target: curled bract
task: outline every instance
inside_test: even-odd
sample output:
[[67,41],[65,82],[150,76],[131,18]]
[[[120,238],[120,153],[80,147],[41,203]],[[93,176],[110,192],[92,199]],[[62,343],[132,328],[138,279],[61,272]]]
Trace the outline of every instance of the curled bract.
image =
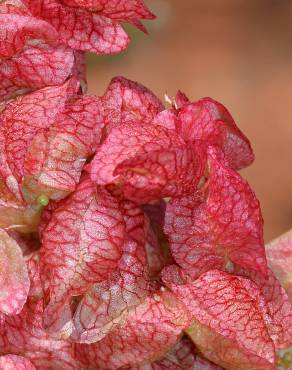
[[119,23],[125,21],[145,30],[140,20],[154,18],[142,0],[40,0],[5,0],[0,3],[0,266],[0,366],[45,370],[128,369],[178,370],[183,369],[275,370],[277,353],[285,360],[286,349],[292,342],[292,308],[285,290],[290,294],[291,272],[288,261],[291,254],[290,233],[267,247],[270,266],[281,281],[282,287],[267,265],[263,240],[263,223],[259,203],[248,184],[236,171],[250,164],[254,157],[250,144],[224,106],[209,97],[192,103],[180,90],[167,108],[147,87],[121,77],[114,78],[101,98],[86,94],[85,50],[100,54],[120,52],[127,46],[130,39]]
[[0,229],[0,267],[1,271],[0,278],[0,311],[7,315],[14,315],[19,313],[22,309],[26,301],[30,286],[30,282],[26,264],[19,246],[15,240],[7,234],[5,230]]
[[14,5],[4,1],[0,5],[0,28],[1,32],[0,63],[0,101],[4,100],[8,100],[16,95],[29,91],[48,86],[58,85],[64,83],[68,77],[74,74],[75,59],[74,52],[68,48],[58,43],[58,33],[54,27],[46,21],[35,18],[27,8],[21,3]]
[[3,370],[16,370],[14,369],[21,370],[36,370],[35,366],[27,359],[21,356],[13,355],[5,355],[0,357],[0,369]]
[[210,98],[204,98],[192,103],[188,101],[185,95],[179,93],[176,98],[175,105],[177,109],[174,114],[178,117],[174,122],[175,128],[186,141],[192,141],[197,140],[201,141],[207,145],[215,145],[220,147],[223,152],[226,159],[231,167],[238,170],[251,164],[255,158],[249,141],[237,126],[233,118],[226,108],[220,103]]
[[266,252],[268,264],[275,274],[281,283],[281,284],[286,291],[291,302],[292,300],[292,232],[291,230],[286,233],[282,235],[266,245]]
[[125,321],[118,326],[108,335],[100,341],[94,344],[75,344],[76,356],[83,366],[92,367],[96,366],[101,369],[117,369],[124,366],[135,365],[149,361],[153,361],[161,356],[176,343],[182,333],[182,330],[188,326],[190,318],[188,313],[183,304],[178,301],[172,293],[166,292],[161,293],[154,293],[146,299],[143,303],[129,311]]
[[142,370],[147,368],[147,370],[180,370],[184,369],[205,370],[222,370],[222,368],[201,357],[198,352],[192,341],[186,336],[185,336],[179,340],[176,345],[171,348],[162,358],[158,359],[152,363],[144,364],[138,367],[130,367],[126,370]]
[[7,104],[1,116],[0,137],[1,152],[0,157],[1,196],[1,207],[6,211],[0,219],[1,225],[35,229],[40,217],[41,207],[47,205],[49,199],[62,199],[74,190],[79,182],[82,171],[86,161],[94,152],[100,140],[103,126],[99,112],[100,108],[99,98],[89,95],[78,95],[79,82],[73,77],[63,85],[45,88],[19,97]]
[[236,263],[243,267],[255,269],[266,275],[267,267],[263,239],[263,223],[259,203],[247,182],[238,174],[224,163],[213,148],[208,149],[208,169],[207,180],[201,191],[188,197],[172,200],[167,204],[164,229],[169,239],[171,251],[176,262],[189,274],[193,277],[197,277],[201,273],[213,268],[232,269],[232,263]]
[[267,315],[264,299],[259,288],[251,280],[236,276],[217,270],[210,270],[191,283],[182,284],[170,283],[169,287],[179,299],[181,299],[192,314],[193,321],[187,332],[202,353],[211,360],[227,369],[236,369],[241,370],[249,368],[260,370],[275,368],[275,346],[267,325],[269,319]]
[[124,21],[129,22],[141,29],[145,30],[139,19],[153,19],[154,15],[148,10],[142,1],[118,1],[90,1],[90,2],[70,0],[65,1],[51,0],[42,0],[37,3],[32,0],[23,0],[35,17],[44,20],[50,24],[57,30],[59,39],[63,43],[73,49],[94,52],[98,54],[108,54],[120,52],[126,48],[130,40],[129,37],[120,24],[120,21]]
[[78,370],[79,366],[74,357],[73,345],[63,340],[55,340],[47,333],[43,325],[44,299],[43,291],[40,282],[40,276],[38,255],[34,254],[27,259],[27,266],[29,273],[30,281],[30,287],[27,300],[22,310],[18,314],[11,316],[6,316],[0,326],[0,344],[1,352],[12,355],[21,355],[31,362],[37,369],[53,370],[55,369]]
[[106,132],[109,133],[112,128],[125,123],[138,122],[149,123],[165,108],[159,98],[154,95],[148,88],[138,83],[120,76],[112,79],[105,93],[101,98],[102,114],[105,124]]
[[97,188],[90,180],[84,179],[74,194],[59,204],[42,234],[41,261],[40,259],[41,272],[44,279],[44,287],[49,297],[49,303],[45,310],[44,324],[52,331],[59,331],[63,329],[68,332],[71,318],[70,303],[71,297],[83,294],[93,284],[107,279],[116,269],[122,253],[122,249],[125,239],[125,222],[118,201],[114,198],[103,188]]
[[172,196],[181,196],[196,190],[202,170],[200,158],[200,155],[196,153],[196,148],[191,146],[187,146],[181,137],[174,132],[163,127],[154,125],[135,122],[132,122],[113,128],[104,142],[98,150],[91,164],[91,179],[101,185],[112,184],[121,189],[125,197],[134,201],[141,203],[145,203],[160,198]]
[[146,221],[143,212],[134,204],[130,202],[125,202],[121,205],[121,209],[124,219],[126,228],[122,250],[122,254],[115,272],[107,279],[91,286],[81,300],[76,309],[73,320],[74,326],[74,331],[71,337],[76,341],[83,343],[93,343],[100,340],[110,333],[116,326],[125,320],[130,310],[139,305],[150,293],[152,289],[150,279],[150,270],[147,258],[145,245],[146,239]]

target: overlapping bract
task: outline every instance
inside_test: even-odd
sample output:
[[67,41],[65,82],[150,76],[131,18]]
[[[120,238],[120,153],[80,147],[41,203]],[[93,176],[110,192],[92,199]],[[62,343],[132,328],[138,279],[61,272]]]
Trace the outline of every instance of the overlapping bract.
[[142,0],[136,1],[80,1],[70,0],[66,1],[52,0],[43,0],[36,2],[32,0],[23,0],[34,16],[44,20],[50,24],[57,30],[60,41],[73,49],[94,52],[100,54],[118,53],[126,48],[130,40],[128,36],[120,24],[121,21],[129,22],[141,29],[145,30],[139,19],[153,19],[154,15],[147,9]]
[[186,336],[185,336],[161,358],[151,363],[145,364],[140,367],[132,367],[128,369],[135,370],[143,369],[143,366],[150,370],[179,370],[183,369],[206,370],[222,370],[222,368],[214,364],[203,358],[199,355],[197,350],[192,341]]
[[16,370],[14,369],[23,370],[36,370],[35,366],[27,359],[21,356],[13,355],[6,355],[0,357],[0,369],[3,370]]
[[147,259],[146,242],[146,236],[148,229],[143,212],[133,202],[126,202],[121,205],[121,210],[124,216],[125,231],[121,257],[118,264],[117,269],[111,277],[107,280],[93,284],[83,297],[78,306],[74,315],[74,332],[72,336],[75,340],[86,343],[92,343],[105,337],[118,324],[124,320],[130,309],[143,302],[153,288],[150,279],[150,264]]
[[37,202],[38,196],[60,200],[76,188],[86,161],[95,151],[101,137],[103,125],[99,115],[99,98],[89,95],[77,95],[79,84],[74,77],[62,85],[55,87],[48,87],[17,98],[6,106],[1,116],[0,139],[1,153],[0,157],[1,189],[1,207],[5,213],[1,218],[1,227],[9,226],[35,228],[38,221],[40,210]]
[[28,298],[21,312],[17,315],[4,317],[0,327],[0,347],[2,353],[22,355],[27,359],[38,369],[64,369],[77,370],[79,366],[74,357],[73,345],[63,340],[55,340],[46,332],[42,322],[44,309],[43,291],[40,282],[38,254],[31,255],[27,262],[31,283],[30,289],[28,294]]
[[41,0],[43,1],[25,0],[10,1],[6,0],[0,3],[0,102],[8,100],[16,95],[44,87],[63,84],[69,76],[76,76],[86,85],[86,80],[84,70],[84,51],[89,51],[100,54],[117,53],[125,49],[130,41],[129,37],[120,25],[121,21],[129,22],[141,29],[143,31],[147,31],[139,19],[154,19],[153,15],[144,4],[142,0],[136,1],[75,1]]
[[116,369],[129,364],[133,365],[149,361],[152,361],[161,356],[176,343],[185,327],[189,324],[190,316],[186,308],[172,293],[166,292],[162,293],[156,293],[146,298],[142,304],[129,311],[124,323],[115,328],[110,334],[100,341],[94,344],[88,345],[84,344],[76,345],[77,357],[84,366],[92,367],[95,366],[101,369]]
[[59,43],[59,38],[58,33],[54,27],[43,20],[35,18],[29,10],[25,6],[23,2],[19,1],[12,5],[9,1],[0,3],[0,23],[1,37],[0,60],[0,101],[7,100],[17,94],[36,89],[60,84],[64,83],[68,77],[74,74],[74,68],[75,60],[74,51]]
[[[1,113],[0,118],[0,355],[0,366],[36,369],[194,369],[275,370],[277,350],[283,350],[292,343],[292,309],[287,294],[267,265],[263,241],[262,218],[259,203],[248,184],[236,171],[250,164],[254,157],[249,141],[237,127],[233,118],[223,105],[208,97],[193,103],[180,91],[167,109],[150,90],[139,84],[121,77],[114,78],[103,96],[97,97],[85,93],[86,87],[84,52],[113,53],[123,50],[130,40],[119,23],[125,21],[145,30],[139,19],[153,19],[142,0],[66,0],[18,1],[0,3],[0,78]],[[290,295],[290,271],[287,262],[292,253],[289,235],[267,249],[270,265]]]
[[292,300],[292,232],[291,230],[269,243],[266,247],[266,251],[268,263],[270,267],[273,271],[279,280],[286,291],[291,302]]
[[272,274],[268,281],[263,277],[257,277],[257,275],[249,275],[253,280],[241,276],[229,274],[219,270],[210,270],[191,282],[184,282],[177,277],[178,272],[174,267],[166,271],[164,281],[170,288],[185,304],[190,310],[193,316],[193,323],[187,330],[187,332],[201,351],[207,357],[227,369],[246,369],[250,368],[263,369],[274,369],[275,350],[288,345],[291,341],[292,310],[284,291],[280,289],[277,281]]
[[167,204],[164,230],[169,237],[170,247],[177,263],[194,278],[203,272],[211,268],[217,268],[228,269],[232,263],[237,263],[243,267],[256,269],[265,275],[267,268],[263,241],[262,218],[258,201],[247,183],[241,177],[218,158],[216,151],[212,149],[208,150],[207,158],[208,170],[208,179],[199,195],[195,194],[185,198],[175,199]]
[[20,247],[14,239],[8,235],[6,231],[0,228],[0,266],[1,270],[0,283],[0,289],[1,293],[0,298],[0,312],[9,315],[14,315],[20,313],[26,301],[30,285],[30,282],[26,265]]
[[112,197],[106,190],[98,188],[89,180],[83,180],[73,195],[59,204],[42,235],[42,244],[40,265],[42,274],[45,278],[44,284],[48,291],[50,301],[46,309],[44,321],[47,327],[53,327],[55,331],[60,330],[69,323],[71,318],[63,310],[69,310],[70,298],[85,293],[92,283],[104,281],[115,271],[122,253],[122,248],[125,238],[125,222],[117,200]]

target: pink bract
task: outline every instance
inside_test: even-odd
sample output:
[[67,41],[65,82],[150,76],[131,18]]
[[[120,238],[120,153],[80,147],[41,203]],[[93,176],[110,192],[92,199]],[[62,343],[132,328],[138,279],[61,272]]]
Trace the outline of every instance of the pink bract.
[[13,354],[20,354],[32,362],[37,369],[51,370],[57,368],[72,370],[77,370],[79,367],[76,361],[73,357],[73,348],[71,344],[63,340],[56,340],[50,337],[45,330],[42,321],[44,309],[43,292],[40,283],[40,278],[38,266],[38,257],[34,254],[27,262],[31,283],[28,298],[22,310],[19,314],[12,316],[6,316],[0,326],[0,347],[2,353]]
[[129,22],[144,30],[144,26],[141,24],[140,19],[154,19],[153,15],[145,6],[142,1],[105,2],[105,1],[88,2],[71,0],[66,1],[50,0],[43,0],[36,3],[32,0],[24,0],[24,2],[35,17],[44,20],[53,26],[57,30],[60,41],[73,49],[85,51],[90,51],[99,54],[107,54],[120,52],[126,48],[130,40],[128,36],[118,21],[124,21]]
[[268,263],[271,269],[272,269],[286,291],[289,297],[290,301],[292,301],[292,232],[291,230],[266,245],[266,251]]
[[237,263],[243,267],[255,269],[265,274],[267,269],[263,239],[262,220],[259,203],[249,185],[233,170],[221,162],[215,150],[210,148],[208,152],[208,171],[207,180],[201,192],[185,198],[175,199],[167,203],[164,229],[169,239],[172,253],[177,263],[189,274],[194,278],[206,270],[214,268],[220,268],[228,270],[233,263]]
[[117,200],[112,197],[105,189],[98,188],[89,180],[85,179],[72,196],[60,203],[58,208],[56,209],[42,235],[41,260],[40,259],[41,273],[46,279],[44,283],[45,290],[48,290],[49,297],[49,303],[45,311],[45,325],[53,330],[60,330],[70,323],[70,318],[63,310],[69,311],[70,297],[83,294],[93,283],[106,280],[117,267],[122,253],[122,248],[125,238],[125,222]]
[[148,89],[144,86],[136,82],[120,77],[114,77],[110,83],[104,95],[101,97],[102,101],[102,113],[106,128],[108,133],[112,128],[121,124],[140,121],[144,123],[150,123],[164,108],[162,102]]
[[19,2],[19,4],[14,5],[3,3],[0,6],[0,24],[1,35],[0,62],[0,101],[9,99],[18,94],[40,88],[64,83],[68,77],[74,74],[74,68],[75,60],[73,51],[59,44],[57,31],[53,26],[43,20],[35,18],[23,4]]
[[248,140],[236,125],[234,120],[226,108],[220,103],[210,98],[204,98],[194,103],[189,103],[186,97],[181,94],[177,95],[179,109],[177,113],[178,117],[176,130],[188,141],[197,140],[205,141],[209,145],[217,145],[221,147],[224,154],[231,167],[238,170],[251,164],[255,158]]
[[23,370],[36,370],[35,366],[27,359],[21,356],[11,355],[0,356],[0,369],[3,370],[16,370],[14,369]]
[[218,270],[210,270],[191,283],[182,285],[170,284],[171,289],[185,304],[193,316],[193,321],[187,332],[201,351],[206,357],[227,369],[245,369],[249,368],[264,369],[274,369],[275,353],[274,344],[266,325],[267,316],[265,306],[260,291],[254,283],[249,280],[237,276],[233,276]]
[[130,311],[125,321],[115,329],[106,337],[97,343],[89,345],[83,344],[76,344],[76,349],[77,357],[84,366],[91,367],[96,366],[101,369],[117,369],[128,364],[136,364],[162,356],[170,348],[174,345],[179,338],[183,329],[188,326],[190,317],[183,304],[178,301],[172,293],[155,293],[144,301],[145,302]]
[[177,197],[195,191],[202,174],[202,168],[200,160],[200,154],[197,155],[196,148],[186,144],[179,135],[172,131],[159,126],[135,122],[124,124],[112,129],[102,146],[98,149],[95,157],[92,162],[90,171],[92,180],[101,185],[113,184],[123,192],[125,197],[139,203],[146,203],[153,200],[165,197],[175,196]]
[[[172,348],[161,358],[153,362],[146,365],[148,370],[179,370],[184,369],[207,370],[222,370],[222,368],[216,365],[201,357],[197,352],[197,350],[192,341],[185,336]],[[141,369],[141,367],[132,367],[127,370],[137,370]]]
[[150,271],[148,264],[145,244],[147,229],[146,221],[144,215],[136,205],[130,202],[126,202],[121,205],[121,210],[123,215],[126,228],[123,242],[122,255],[115,272],[110,278],[99,283],[93,284],[83,297],[76,310],[74,317],[74,332],[72,336],[75,340],[85,343],[93,343],[103,338],[109,333],[121,322],[126,318],[130,310],[140,304],[151,292]]
[[26,265],[20,248],[14,239],[9,236],[4,230],[0,229],[0,264],[2,273],[0,280],[0,288],[1,292],[0,303],[0,311],[7,315],[14,315],[20,313],[26,301],[30,285],[30,282]]

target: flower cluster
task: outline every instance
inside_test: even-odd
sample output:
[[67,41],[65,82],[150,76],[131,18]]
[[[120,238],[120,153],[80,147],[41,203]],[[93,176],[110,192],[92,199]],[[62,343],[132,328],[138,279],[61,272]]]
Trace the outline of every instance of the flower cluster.
[[282,285],[268,267],[263,239],[263,223],[259,203],[251,188],[237,171],[253,163],[254,156],[249,141],[239,129],[227,109],[217,101],[207,97],[193,103],[180,91],[167,107],[146,87],[122,77],[114,78],[102,97],[86,94],[84,52],[113,53],[124,49],[130,41],[119,23],[126,20],[144,31],[141,20],[154,18],[141,0],[22,0],[7,1],[0,3],[0,97],[1,101],[0,134],[0,369],[85,369],[137,369],[272,370],[276,368],[277,353],[282,354],[281,367],[289,362],[284,351],[292,342],[291,269],[287,261],[292,256],[290,235],[267,247],[269,263]]

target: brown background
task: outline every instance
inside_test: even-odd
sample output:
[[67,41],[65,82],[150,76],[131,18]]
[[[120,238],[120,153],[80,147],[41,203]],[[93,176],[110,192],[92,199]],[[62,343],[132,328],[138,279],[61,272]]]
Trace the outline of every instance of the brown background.
[[127,51],[117,56],[88,56],[89,90],[101,95],[112,77],[119,75],[141,82],[162,98],[166,91],[172,97],[178,88],[185,92],[193,100],[206,96],[210,96],[224,103],[233,115],[239,126],[251,140],[256,156],[256,162],[241,173],[250,182],[261,202],[265,223],[265,239],[269,240],[292,227],[292,93],[292,0],[150,0],[146,2],[159,18],[153,22],[148,22],[149,37],[129,27],[133,40]]

